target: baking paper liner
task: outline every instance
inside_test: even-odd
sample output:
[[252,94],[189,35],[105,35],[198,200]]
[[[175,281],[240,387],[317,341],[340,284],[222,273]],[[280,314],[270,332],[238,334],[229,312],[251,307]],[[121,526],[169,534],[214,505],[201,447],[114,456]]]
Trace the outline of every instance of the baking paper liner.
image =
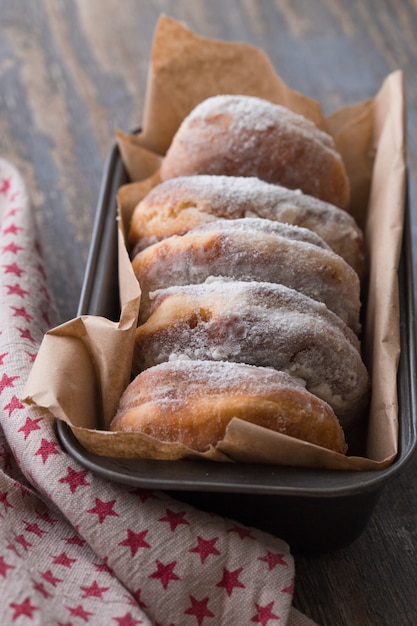
[[[398,440],[398,410],[397,373],[400,350],[398,268],[403,231],[406,177],[404,92],[402,71],[397,71],[387,76],[375,97],[324,117],[319,103],[289,88],[277,74],[269,59],[261,50],[244,43],[227,43],[197,36],[182,24],[162,15],[155,32],[141,133],[134,134],[117,131],[117,139],[124,164],[132,182],[119,189],[119,271],[121,314],[118,323],[96,316],[81,316],[49,331],[45,336],[25,389],[25,401],[48,408],[57,418],[68,422],[77,438],[89,452],[106,456],[169,459],[199,457],[222,461],[261,462],[295,466],[362,470],[381,469],[391,464],[397,454]],[[106,430],[116,410],[120,396],[129,382],[134,338],[140,302],[140,289],[133,272],[124,240],[133,208],[159,180],[158,169],[175,133],[184,117],[202,100],[217,94],[238,94],[255,95],[285,106],[310,119],[333,136],[346,165],[352,190],[349,210],[364,230],[369,274],[364,290],[363,356],[372,380],[372,395],[367,428],[367,450],[365,456],[346,456],[234,419],[230,423],[223,441],[203,454],[194,453],[180,445],[162,443],[137,433],[116,433]]]

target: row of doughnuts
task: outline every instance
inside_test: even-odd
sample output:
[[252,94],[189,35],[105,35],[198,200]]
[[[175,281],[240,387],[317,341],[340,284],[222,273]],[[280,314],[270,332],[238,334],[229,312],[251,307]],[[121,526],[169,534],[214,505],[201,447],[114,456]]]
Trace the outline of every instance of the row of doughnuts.
[[305,228],[316,233],[362,277],[365,273],[365,257],[363,235],[352,216],[347,212],[327,202],[301,192],[300,189],[289,189],[277,184],[271,184],[253,176],[248,177],[198,174],[168,179],[149,192],[135,209],[130,226],[129,243],[133,251],[132,256],[144,248],[171,235],[181,235],[196,226],[219,219],[235,219],[249,217],[258,217]]
[[360,286],[358,275],[340,256],[332,252],[318,236],[304,228],[299,228],[259,218],[245,218],[234,220],[217,220],[193,228],[182,236],[172,236],[144,249],[133,258],[133,268],[142,290],[141,322],[148,314],[151,294],[159,289],[172,285],[199,284],[214,275],[249,281],[264,281],[283,284],[326,304],[328,308],[336,313],[357,333],[360,328]]
[[160,171],[162,182],[149,192],[133,212],[128,240],[134,272],[141,286],[142,297],[132,370],[135,377],[122,396],[111,430],[138,431],[164,441],[180,442],[199,452],[221,440],[231,418],[237,417],[345,454],[345,432],[366,409],[370,381],[360,353],[360,289],[365,270],[363,234],[345,208],[349,200],[349,182],[340,156],[336,151],[331,137],[288,109],[254,97],[224,95],[210,98],[198,105],[182,123],[166,155]]

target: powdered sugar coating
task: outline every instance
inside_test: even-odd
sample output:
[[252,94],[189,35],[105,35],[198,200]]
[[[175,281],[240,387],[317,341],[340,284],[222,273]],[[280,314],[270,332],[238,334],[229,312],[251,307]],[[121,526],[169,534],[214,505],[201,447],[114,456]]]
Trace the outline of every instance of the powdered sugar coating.
[[135,254],[145,247],[174,234],[183,234],[199,224],[215,220],[219,218],[232,219],[247,217],[258,217],[287,223],[310,229],[323,238],[333,251],[339,254],[361,275],[364,271],[364,248],[363,235],[352,216],[343,210],[305,194],[298,190],[290,190],[281,186],[271,184],[254,177],[195,175],[170,179],[154,187],[135,208],[130,226],[129,243]]
[[[182,236],[172,236],[145,249],[133,258],[133,268],[142,290],[140,321],[146,320],[150,307],[149,293],[170,286],[202,283],[211,276],[222,276],[238,280],[280,283],[297,290],[321,302],[343,319],[355,332],[359,332],[360,292],[359,278],[352,268],[339,256],[327,248],[310,243],[313,233],[296,227],[272,222],[274,232],[264,232],[266,220],[255,219],[249,220],[220,220],[197,227]],[[302,240],[303,231],[308,232],[308,240]],[[249,223],[257,223],[258,227],[247,228]],[[281,235],[276,231],[281,227]]]
[[331,249],[321,237],[312,231],[305,228],[271,220],[248,216],[240,219],[229,220],[220,218],[215,221],[199,225],[191,230],[195,233],[211,233],[219,230],[224,233],[238,233],[243,236],[247,233],[255,232],[275,235],[296,241],[316,246],[330,251]]
[[342,453],[347,451],[342,429],[330,407],[305,389],[287,374],[272,369],[241,364],[224,362],[179,360],[165,363],[148,369],[133,380],[121,397],[118,410],[110,426],[113,431],[140,432],[162,441],[182,443],[194,450],[203,451],[223,438],[227,426],[231,419],[236,417],[259,425]]
[[359,342],[355,334],[334,314],[322,304],[282,285],[258,282],[225,281],[217,280],[206,284],[167,288],[153,294],[152,313],[147,322],[139,327],[136,334],[134,361],[134,373],[163,362],[178,359],[231,361],[275,368],[303,381],[308,390],[327,402],[332,407],[343,426],[347,426],[364,411],[368,398],[368,375],[361,358]]
[[191,123],[197,120],[204,120],[210,123],[214,112],[229,115],[231,119],[230,130],[238,134],[251,127],[254,131],[264,131],[275,127],[278,119],[282,120],[288,127],[293,128],[309,137],[313,136],[315,141],[319,142],[330,148],[334,149],[335,145],[333,139],[329,134],[322,131],[311,121],[285,107],[254,96],[226,95],[222,94],[208,98],[197,105],[188,116],[187,121]]
[[236,176],[254,176],[271,183],[294,189],[301,189],[306,193],[343,208],[348,206],[350,198],[350,183],[341,156],[334,148],[332,138],[307,120],[283,107],[261,99],[248,96],[225,95],[210,98],[198,105],[183,121],[175,135],[162,164],[160,174],[162,181],[181,176],[201,174]]

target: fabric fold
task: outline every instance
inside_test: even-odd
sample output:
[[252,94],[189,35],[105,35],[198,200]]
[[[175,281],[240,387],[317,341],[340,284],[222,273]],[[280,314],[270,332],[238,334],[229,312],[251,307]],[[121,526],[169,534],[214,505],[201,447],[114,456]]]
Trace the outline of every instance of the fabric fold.
[[4,623],[14,623],[21,615],[38,624],[69,623],[77,618],[88,625],[118,624],[128,626],[139,624],[198,626],[212,624],[232,625],[245,623],[306,625],[314,623],[292,607],[294,580],[294,561],[288,545],[278,538],[228,519],[201,512],[164,494],[108,483],[84,468],[64,451],[56,435],[54,418],[48,411],[23,404],[21,398],[26,380],[45,332],[54,326],[56,315],[49,291],[33,214],[21,175],[7,161],[0,159],[0,298],[1,302],[0,349],[0,537],[0,582],[3,593],[1,613]]

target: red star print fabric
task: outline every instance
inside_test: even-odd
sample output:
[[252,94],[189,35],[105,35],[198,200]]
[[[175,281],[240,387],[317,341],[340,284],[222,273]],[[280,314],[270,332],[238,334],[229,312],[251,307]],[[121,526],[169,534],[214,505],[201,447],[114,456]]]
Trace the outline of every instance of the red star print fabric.
[[55,434],[53,417],[47,412],[21,403],[22,391],[44,333],[53,325],[57,318],[49,291],[34,219],[23,181],[13,165],[0,158],[0,421],[0,587],[1,591],[0,620],[2,624],[34,624],[53,626],[137,626],[234,626],[238,625],[283,626],[306,626],[314,623],[293,608],[294,562],[288,546],[278,538],[218,516],[202,513],[161,493],[134,489],[109,483],[89,472],[63,450]]

